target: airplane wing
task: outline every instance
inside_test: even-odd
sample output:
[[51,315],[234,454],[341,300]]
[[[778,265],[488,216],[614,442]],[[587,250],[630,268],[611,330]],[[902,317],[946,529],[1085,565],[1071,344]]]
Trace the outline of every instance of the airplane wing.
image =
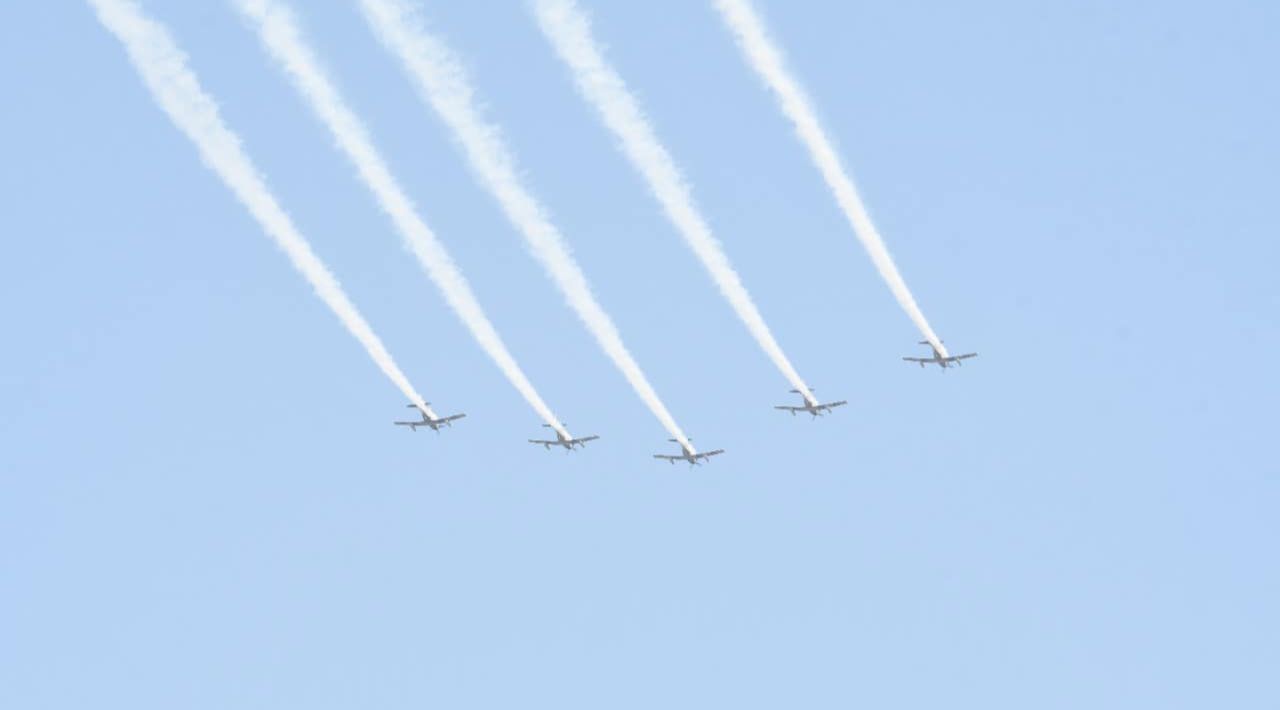
[[454,421],[466,417],[466,413],[461,413],[441,418],[436,420],[437,423],[445,423]]
[[700,453],[695,456],[695,458],[705,459],[714,456],[719,455],[724,453],[724,449],[718,449],[712,451]]
[[528,440],[529,443],[532,443],[546,446],[553,445],[557,445],[561,442],[556,441],[542,440]]
[[834,402],[828,403],[822,406],[828,409],[832,409],[836,407],[847,405],[847,401],[843,400]]
[[973,353],[970,353],[954,356],[950,359],[957,361],[972,358],[977,356],[977,352]]
[[930,363],[935,361],[930,358],[908,357],[901,358],[905,361],[923,363]]
[[683,456],[670,455],[658,454],[654,454],[653,457],[657,459],[666,460],[671,461],[684,460]]
[[778,410],[789,411],[793,413],[805,410],[801,407],[782,405],[775,405],[774,408]]
[[584,444],[591,441],[601,438],[597,435],[591,435],[589,436],[583,437],[570,440],[570,444]]

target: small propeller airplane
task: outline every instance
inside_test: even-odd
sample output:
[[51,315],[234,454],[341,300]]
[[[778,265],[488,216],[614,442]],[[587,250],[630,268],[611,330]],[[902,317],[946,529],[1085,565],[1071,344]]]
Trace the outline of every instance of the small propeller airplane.
[[[422,421],[395,421],[394,424],[398,426],[408,426],[413,432],[420,426],[425,426],[430,428],[438,433],[441,426],[452,426],[452,422],[465,417],[466,413],[461,413],[444,417],[434,417],[418,407],[415,403],[406,406],[412,409],[418,409],[422,416]],[[428,407],[431,403],[425,403]]]
[[714,456],[725,453],[723,449],[717,449],[709,452],[697,453],[688,445],[682,444],[676,439],[669,439],[670,442],[680,444],[682,451],[681,455],[675,455],[653,454],[654,458],[665,460],[674,465],[675,461],[684,461],[692,465],[701,465],[700,461],[709,459]]
[[815,418],[820,416],[824,413],[829,413],[836,407],[847,405],[847,401],[843,400],[827,403],[821,403],[806,396],[800,390],[792,389],[791,393],[802,395],[803,402],[800,406],[776,405],[774,408],[778,410],[789,411],[793,416],[800,412],[806,412],[810,414]]
[[528,440],[530,443],[543,445],[548,450],[553,446],[562,446],[568,452],[572,451],[575,446],[584,447],[586,443],[600,438],[599,436],[593,435],[577,438],[568,437],[558,429],[556,429],[549,424],[543,424],[544,427],[555,429],[556,440]]
[[909,357],[903,357],[904,361],[919,363],[920,367],[924,368],[926,364],[936,364],[944,370],[953,364],[957,366],[961,366],[963,360],[976,357],[977,353],[969,353],[951,356],[944,356],[927,341],[920,341],[919,344],[930,346],[932,353],[932,357],[927,358]]

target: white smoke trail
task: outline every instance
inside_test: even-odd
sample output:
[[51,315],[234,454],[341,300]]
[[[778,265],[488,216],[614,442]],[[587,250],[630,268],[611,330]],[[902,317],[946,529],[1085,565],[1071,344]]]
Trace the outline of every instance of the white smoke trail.
[[400,59],[424,101],[430,104],[461,142],[474,173],[497,200],[508,218],[524,236],[533,253],[552,278],[571,307],[644,402],[672,436],[685,444],[689,442],[625,345],[612,320],[593,295],[588,281],[563,238],[543,207],[520,180],[513,157],[505,145],[499,128],[483,119],[465,70],[453,52],[441,41],[428,32],[420,15],[405,0],[360,0],[364,15],[383,44]]
[[662,144],[622,79],[604,58],[600,47],[592,36],[589,20],[572,0],[536,0],[535,9],[541,27],[562,59],[571,67],[579,90],[595,108],[621,143],[624,152],[646,180],[665,212],[708,271],[724,296],[773,363],[809,403],[816,403],[815,399],[778,344],[709,226],[696,207],[690,190],[671,156]]
[[132,0],[89,0],[103,25],[123,43],[129,57],[156,101],[181,131],[195,144],[204,163],[217,174],[283,251],[349,331],[364,347],[381,370],[410,401],[435,417],[372,329],[349,299],[336,279],[314,252],[275,198],[242,147],[239,138],[223,123],[217,104],[202,88],[197,78],[187,65],[187,59],[164,26],[144,15]]
[[254,23],[265,47],[284,69],[295,85],[332,134],[339,148],[355,165],[360,179],[374,195],[422,266],[471,333],[508,379],[547,424],[568,437],[567,431],[533,387],[485,314],[465,278],[436,236],[419,216],[410,200],[375,147],[363,123],[347,105],[302,36],[299,27],[287,8],[273,0],[235,0],[240,11]]
[[775,94],[783,112],[792,123],[798,136],[804,144],[862,244],[899,303],[928,342],[945,357],[948,352],[931,328],[897,268],[854,185],[822,127],[805,93],[786,68],[781,51],[769,36],[761,19],[748,0],[714,0],[723,20],[736,37],[739,45],[750,64]]

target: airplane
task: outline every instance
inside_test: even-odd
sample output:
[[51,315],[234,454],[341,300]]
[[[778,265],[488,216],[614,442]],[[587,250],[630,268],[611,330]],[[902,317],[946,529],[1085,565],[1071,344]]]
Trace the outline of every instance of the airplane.
[[944,371],[952,364],[961,366],[964,359],[976,357],[978,353],[969,353],[951,356],[944,356],[927,341],[920,341],[919,344],[924,345],[929,345],[933,353],[932,357],[927,358],[903,357],[904,361],[919,363],[921,368],[924,368],[926,364],[938,364]]
[[803,403],[799,406],[777,405],[773,408],[780,410],[791,412],[793,416],[799,412],[806,412],[810,414],[815,418],[822,415],[825,412],[830,412],[836,407],[846,405],[847,401],[843,400],[827,403],[820,403],[815,400],[811,401],[798,390],[793,389],[789,392],[802,395]]
[[[555,429],[556,436],[556,440],[527,440],[531,443],[544,445],[547,450],[553,445],[565,447],[566,452],[572,451],[575,446],[584,447],[586,443],[600,438],[599,436],[593,435],[577,438],[568,438],[559,429]],[[543,424],[544,427],[553,428],[550,424]]]
[[[672,464],[680,460],[685,461],[691,465],[701,465],[699,461],[708,459],[713,456],[719,455],[724,453],[724,449],[717,449],[712,451],[700,453],[695,453],[690,446],[681,443],[682,454],[678,455],[653,454],[654,458],[658,459],[667,460]],[[677,439],[668,439],[673,443],[680,443]]]
[[[463,418],[467,415],[463,413],[437,418],[430,415],[425,411],[418,409],[422,415],[422,421],[395,421],[394,424],[400,426],[408,426],[413,432],[420,426],[425,426],[430,428],[438,433],[441,426],[452,426],[452,422],[459,419]],[[409,404],[408,408],[419,408],[414,404]],[[431,403],[424,403],[429,406]]]

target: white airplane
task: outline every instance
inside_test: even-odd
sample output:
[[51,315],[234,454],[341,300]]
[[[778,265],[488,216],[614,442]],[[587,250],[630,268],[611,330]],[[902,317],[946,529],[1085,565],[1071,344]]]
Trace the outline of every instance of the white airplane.
[[[599,436],[593,435],[577,438],[570,438],[565,436],[559,429],[555,429],[556,440],[528,440],[530,443],[543,445],[548,451],[552,445],[564,447],[567,453],[573,450],[575,446],[584,447],[586,443],[600,438]],[[544,427],[553,428],[548,424],[543,424]]]
[[[452,422],[459,419],[463,418],[467,415],[463,413],[438,418],[430,416],[427,412],[420,409],[415,404],[411,404],[407,407],[418,409],[422,415],[422,421],[395,421],[394,424],[400,426],[408,426],[413,432],[420,426],[425,426],[430,428],[434,431],[439,432],[441,426],[452,426]],[[425,403],[429,406],[430,403]]]
[[921,368],[924,368],[926,364],[937,364],[944,370],[953,364],[957,366],[961,366],[963,360],[976,357],[978,353],[969,353],[951,356],[944,356],[927,341],[920,341],[919,344],[924,345],[929,345],[932,351],[932,357],[927,358],[907,357],[903,357],[904,361],[919,363]]
[[847,401],[843,400],[827,403],[820,403],[805,396],[798,390],[792,389],[791,392],[802,396],[803,402],[800,406],[776,405],[775,409],[791,412],[793,416],[800,412],[806,412],[810,414],[815,418],[822,415],[825,411],[828,413],[836,407],[847,405]]
[[[657,459],[668,460],[672,465],[677,461],[685,461],[691,465],[701,465],[700,460],[706,460],[713,456],[719,455],[724,453],[724,449],[717,449],[712,451],[700,453],[695,453],[690,446],[684,444],[680,444],[682,451],[681,455],[672,455],[656,454],[652,456]],[[681,443],[675,439],[669,439],[670,443]]]

